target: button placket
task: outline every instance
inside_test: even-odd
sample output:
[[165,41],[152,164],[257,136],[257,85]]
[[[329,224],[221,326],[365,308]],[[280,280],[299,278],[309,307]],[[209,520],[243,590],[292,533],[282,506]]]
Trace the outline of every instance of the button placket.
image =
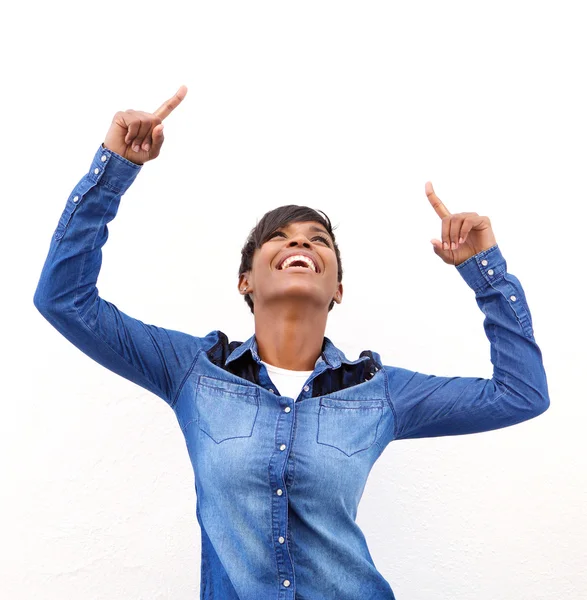
[[293,566],[291,557],[287,549],[288,505],[288,500],[286,484],[286,476],[289,457],[288,447],[294,421],[285,415],[294,416],[292,400],[285,397],[280,397],[276,412],[278,423],[275,452],[270,464],[270,478],[273,491],[272,498],[272,514],[274,549],[277,566],[277,575],[281,583],[283,598],[290,597],[285,594],[285,587],[294,590],[293,578]]

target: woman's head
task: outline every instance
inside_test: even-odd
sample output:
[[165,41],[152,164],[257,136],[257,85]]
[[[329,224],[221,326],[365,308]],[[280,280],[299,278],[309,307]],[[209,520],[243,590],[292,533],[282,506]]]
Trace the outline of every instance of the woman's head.
[[[329,218],[325,213],[304,206],[286,205],[267,212],[251,231],[241,251],[241,263],[239,269],[239,288],[251,310],[254,314],[255,299],[270,301],[285,297],[290,299],[303,298],[319,305],[325,302],[329,310],[342,299],[342,269],[340,254]],[[285,269],[280,267],[284,259],[297,253],[311,260],[314,266],[304,268],[301,263],[295,262]]]

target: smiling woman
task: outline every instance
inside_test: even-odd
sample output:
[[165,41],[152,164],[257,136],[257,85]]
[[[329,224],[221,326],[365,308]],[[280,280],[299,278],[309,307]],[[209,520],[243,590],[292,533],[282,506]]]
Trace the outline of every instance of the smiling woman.
[[468,434],[511,426],[542,414],[550,403],[541,352],[534,338],[529,307],[519,279],[509,273],[487,217],[472,213],[451,214],[427,183],[426,195],[441,220],[441,240],[432,240],[434,253],[454,267],[474,292],[477,304],[485,316],[484,327],[491,346],[492,378],[433,376],[382,363],[378,353],[366,350],[352,361],[324,335],[328,313],[343,297],[341,256],[327,215],[304,206],[287,205],[268,212],[251,231],[242,250],[238,287],[254,316],[254,332],[246,342],[232,341],[219,329],[203,337],[142,323],[99,296],[96,284],[101,265],[101,250],[108,238],[107,224],[116,216],[122,196],[137,177],[142,164],[158,156],[163,140],[162,121],[182,102],[187,90],[183,87],[153,114],[135,111],[117,113],[87,172],[72,191],[53,235],[34,298],[35,306],[62,335],[99,364],[161,397],[173,410],[186,442],[195,475],[198,519],[202,537],[201,598],[207,600],[394,599],[391,587],[376,567],[355,516],[371,467],[390,443],[401,439]]
[[[254,300],[252,296],[252,285],[248,283],[253,264],[253,259],[256,251],[261,249],[265,243],[270,242],[277,248],[275,242],[282,243],[301,231],[306,238],[306,247],[295,242],[285,246],[290,250],[281,256],[277,269],[283,269],[283,261],[295,255],[305,255],[311,260],[315,267],[316,272],[320,274],[320,266],[316,254],[323,247],[333,250],[336,261],[337,281],[341,283],[343,272],[340,253],[330,220],[326,214],[305,206],[287,205],[275,209],[266,213],[251,231],[246,242],[241,251],[242,256],[238,274],[239,278],[239,289],[244,294],[245,300],[254,314]],[[332,309],[336,300],[334,294],[327,310]],[[315,253],[306,250],[314,243]]]

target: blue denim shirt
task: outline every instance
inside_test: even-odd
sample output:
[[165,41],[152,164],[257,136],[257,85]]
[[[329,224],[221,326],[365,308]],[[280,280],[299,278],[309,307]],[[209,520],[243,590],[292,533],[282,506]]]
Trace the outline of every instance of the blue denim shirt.
[[497,244],[455,267],[472,290],[485,318],[483,327],[490,342],[493,378],[433,376],[383,364],[377,352],[363,351],[357,360],[350,360],[325,337],[321,354],[297,401],[279,394],[261,361],[254,335],[243,343],[231,341],[218,329],[200,337],[148,324],[128,316],[98,294],[96,283],[101,265],[101,249],[108,237],[107,223],[115,217],[122,196],[141,168],[100,146],[87,173],[72,190],[53,236],[34,298],[35,306],[59,332],[95,361],[164,399],[175,413],[194,469],[197,500],[196,513],[202,535],[201,598],[220,600],[393,600],[392,588],[375,567],[362,532],[354,519],[371,467],[392,440],[466,434],[510,426],[542,414],[550,404],[541,354],[533,335],[531,315],[519,280],[509,272]]

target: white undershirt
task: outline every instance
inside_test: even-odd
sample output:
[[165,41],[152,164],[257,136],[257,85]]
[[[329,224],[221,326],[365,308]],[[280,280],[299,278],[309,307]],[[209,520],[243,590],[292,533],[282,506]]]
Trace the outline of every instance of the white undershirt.
[[265,362],[261,361],[267,369],[271,380],[275,385],[281,395],[296,400],[301,391],[304,384],[313,371],[300,371],[288,370],[271,365]]

